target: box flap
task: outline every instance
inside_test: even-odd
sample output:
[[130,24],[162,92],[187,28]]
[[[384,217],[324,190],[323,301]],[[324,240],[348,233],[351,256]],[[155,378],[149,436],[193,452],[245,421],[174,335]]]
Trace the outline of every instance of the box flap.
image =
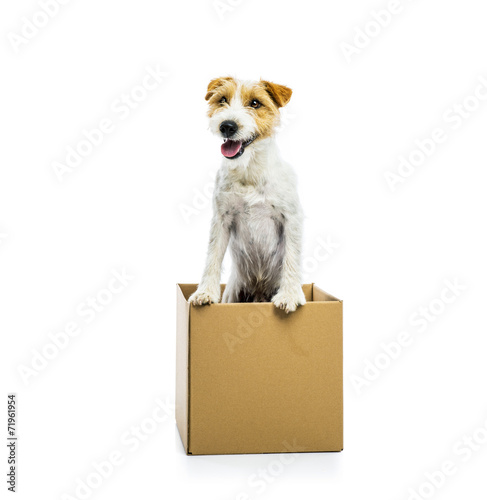
[[189,323],[190,317],[190,306],[183,292],[182,286],[177,285],[177,311],[176,362],[176,408],[175,410],[177,426],[186,452],[188,452],[189,446],[189,434],[188,429],[189,417],[188,413],[189,403],[189,335],[190,327]]

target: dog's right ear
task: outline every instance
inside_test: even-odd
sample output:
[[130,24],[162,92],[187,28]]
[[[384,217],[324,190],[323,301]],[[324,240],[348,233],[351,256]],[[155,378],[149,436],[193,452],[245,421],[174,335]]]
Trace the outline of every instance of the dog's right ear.
[[211,80],[208,85],[207,92],[207,93],[205,97],[205,100],[209,100],[215,92],[215,90],[226,82],[234,80],[234,78],[230,77],[221,77]]
[[274,102],[278,107],[282,107],[286,105],[289,101],[291,99],[292,91],[291,89],[283,85],[276,84],[272,82],[261,80],[261,82],[268,93]]

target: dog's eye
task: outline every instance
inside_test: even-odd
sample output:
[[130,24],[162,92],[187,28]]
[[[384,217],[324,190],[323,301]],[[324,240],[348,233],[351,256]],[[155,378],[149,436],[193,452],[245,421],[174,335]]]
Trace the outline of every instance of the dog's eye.
[[261,104],[257,99],[253,99],[250,103],[250,106],[255,109],[259,108],[260,106],[261,108]]
[[222,104],[227,102],[227,101],[226,97],[222,97],[219,101],[219,103],[223,103]]

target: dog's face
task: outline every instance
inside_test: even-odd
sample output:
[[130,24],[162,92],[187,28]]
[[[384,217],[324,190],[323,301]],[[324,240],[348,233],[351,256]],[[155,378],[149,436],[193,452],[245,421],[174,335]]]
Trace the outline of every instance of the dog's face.
[[234,162],[246,164],[261,141],[271,136],[276,126],[279,122],[279,108],[287,104],[291,98],[292,90],[285,86],[262,80],[255,82],[246,82],[237,80],[231,77],[213,79],[209,84],[206,96],[209,106],[210,128],[213,133],[222,138],[223,142],[221,149],[223,156],[229,160],[241,159],[246,161]]

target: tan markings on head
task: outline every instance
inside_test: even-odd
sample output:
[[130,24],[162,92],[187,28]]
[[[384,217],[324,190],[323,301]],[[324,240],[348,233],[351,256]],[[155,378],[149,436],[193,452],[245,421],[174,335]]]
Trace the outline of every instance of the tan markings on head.
[[211,117],[217,110],[222,108],[222,104],[220,102],[223,96],[229,103],[237,90],[237,81],[232,77],[222,77],[211,80],[209,84],[208,83],[207,93],[205,97],[209,104],[208,116]]
[[[272,135],[275,127],[279,122],[280,115],[279,108],[286,105],[289,101],[293,91],[288,87],[263,80],[256,82],[239,82],[231,77],[221,77],[210,81],[205,99],[207,100],[209,105],[208,116],[211,117],[219,111],[226,109],[231,104],[236,96],[248,114],[254,119],[256,126],[259,138],[265,138]],[[261,106],[253,107],[251,102],[255,100],[259,102]]]
[[[241,86],[240,94],[242,105],[247,107],[254,116],[257,128],[257,132],[260,138],[265,138],[272,135],[275,127],[279,122],[280,115],[278,108],[285,105],[289,101],[292,91],[286,87],[261,80],[257,83],[245,84]],[[255,109],[250,105],[255,98],[261,105]]]
[[291,99],[292,91],[291,89],[283,85],[276,84],[265,80],[261,80],[261,84],[263,84],[267,91],[278,107],[282,107],[286,105],[289,101]]

